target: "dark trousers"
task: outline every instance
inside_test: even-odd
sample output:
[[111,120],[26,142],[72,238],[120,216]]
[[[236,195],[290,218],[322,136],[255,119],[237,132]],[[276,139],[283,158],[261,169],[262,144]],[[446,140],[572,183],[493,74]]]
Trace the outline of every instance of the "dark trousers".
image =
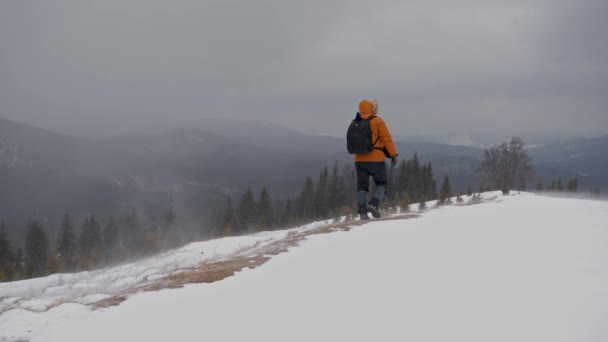
[[355,165],[357,176],[357,191],[362,191],[369,192],[369,177],[371,176],[376,186],[382,186],[386,187],[387,183],[387,174],[385,162],[356,162]]

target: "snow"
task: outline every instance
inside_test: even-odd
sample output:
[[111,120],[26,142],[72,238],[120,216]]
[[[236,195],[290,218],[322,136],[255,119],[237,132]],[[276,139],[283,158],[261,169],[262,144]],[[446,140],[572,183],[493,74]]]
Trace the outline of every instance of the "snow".
[[[606,202],[536,196],[531,194],[498,197],[494,194],[483,194],[494,201],[477,205],[452,205],[417,213],[421,217],[402,220],[372,221],[351,230],[310,236],[297,247],[275,256],[258,268],[244,270],[229,278],[211,284],[193,284],[177,289],[138,293],[117,306],[94,310],[89,304],[108,291],[99,284],[124,282],[123,286],[213,258],[224,258],[286,236],[287,232],[275,232],[196,243],[176,251],[113,269],[77,274],[75,284],[95,283],[86,295],[72,296],[70,302],[42,311],[59,292],[68,297],[71,292],[60,287],[50,292],[38,290],[30,294],[27,287],[15,285],[23,282],[3,284],[0,290],[4,305],[19,305],[0,314],[0,341],[128,341],[204,340],[221,341],[253,340],[284,341],[335,340],[380,341],[607,341],[608,334],[608,206]],[[53,276],[30,281],[32,286],[38,282],[54,283]],[[324,224],[320,222],[293,230],[309,230]]]

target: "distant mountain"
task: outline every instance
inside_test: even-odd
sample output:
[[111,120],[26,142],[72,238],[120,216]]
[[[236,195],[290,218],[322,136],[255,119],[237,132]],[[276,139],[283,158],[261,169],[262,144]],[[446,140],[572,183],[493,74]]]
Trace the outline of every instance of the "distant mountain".
[[106,141],[96,141],[66,136],[31,126],[0,119],[0,213],[0,218],[22,234],[26,220],[33,218],[48,220],[56,229],[56,222],[66,211],[75,216],[93,214],[103,217],[115,214],[132,206],[147,207],[149,211],[159,213],[171,203],[184,215],[188,216],[190,225],[199,226],[209,213],[217,214],[217,209],[223,206],[226,193],[238,194],[249,186],[257,190],[265,184],[274,196],[292,195],[301,187],[306,176],[318,174],[324,159],[320,157],[290,154],[280,148],[272,149],[254,144],[236,141],[218,134],[197,129],[176,129],[154,133],[125,134]]
[[[206,119],[168,127],[163,131],[123,134],[107,140],[91,140],[63,135],[31,126],[0,119],[0,220],[17,223],[20,230],[28,218],[47,219],[54,223],[65,211],[74,215],[95,214],[103,218],[134,206],[147,207],[151,213],[160,213],[171,202],[198,230],[206,215],[217,215],[223,205],[225,194],[239,194],[249,186],[258,191],[264,184],[275,198],[293,195],[300,190],[307,175],[316,180],[323,165],[332,166],[335,161],[342,165],[352,163],[352,156],[346,153],[345,138],[307,135],[279,125],[257,121]],[[538,178],[547,181],[560,177],[564,180],[578,176],[582,188],[593,187],[608,188],[608,136],[550,144],[529,149],[535,161]],[[464,192],[469,184],[476,190],[480,182],[472,173],[478,166],[483,152],[481,148],[430,143],[396,141],[401,159],[409,159],[417,152],[422,163],[432,162],[438,184],[446,174],[451,178],[454,192]]]
[[534,147],[529,150],[537,166],[537,175],[546,182],[559,178],[563,180],[574,177],[578,177],[581,189],[591,189],[597,187],[604,189],[608,189],[608,135],[587,139],[580,139],[560,142]]

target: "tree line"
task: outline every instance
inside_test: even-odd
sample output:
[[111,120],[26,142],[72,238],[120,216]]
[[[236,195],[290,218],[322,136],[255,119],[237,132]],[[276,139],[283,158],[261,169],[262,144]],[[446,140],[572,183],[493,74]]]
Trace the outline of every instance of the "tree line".
[[86,217],[77,229],[73,220],[69,214],[65,214],[58,230],[54,245],[52,245],[42,223],[34,219],[28,224],[25,242],[23,248],[16,248],[9,239],[5,222],[0,222],[0,281],[10,281],[42,276],[59,272],[69,272],[89,270],[148,255],[176,247],[185,242],[176,223],[176,213],[171,205],[160,219],[144,220],[137,209],[133,208],[119,221],[111,219],[102,224],[94,215]]
[[[293,196],[285,199],[272,200],[266,188],[262,187],[257,199],[251,188],[244,192],[238,201],[229,196],[225,199],[224,215],[214,234],[216,237],[247,234],[258,231],[286,228],[315,220],[331,219],[341,216],[349,216],[355,211],[356,203],[355,195],[356,183],[356,172],[353,164],[349,163],[340,169],[336,161],[331,169],[327,166],[324,166],[315,181],[310,177],[306,178],[300,192]],[[421,164],[416,152],[412,159],[401,161],[397,166],[389,168],[386,200],[382,202],[383,208],[406,207],[411,203],[423,202],[437,198],[437,184],[434,177],[431,163]]]

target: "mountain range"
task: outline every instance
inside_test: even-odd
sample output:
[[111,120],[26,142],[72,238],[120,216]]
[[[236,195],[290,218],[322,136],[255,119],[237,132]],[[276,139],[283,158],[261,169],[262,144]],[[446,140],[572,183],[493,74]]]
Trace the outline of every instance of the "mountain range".
[[[69,136],[0,118],[0,219],[22,228],[28,219],[35,218],[55,222],[66,212],[78,215],[94,214],[104,217],[132,207],[146,207],[151,212],[160,211],[170,205],[177,207],[196,222],[210,213],[216,213],[223,205],[226,194],[238,195],[248,187],[257,191],[264,185],[276,199],[296,194],[301,188],[306,177],[316,178],[324,165],[331,167],[336,162],[341,166],[351,162],[352,157],[346,153],[344,138],[308,135],[276,124],[260,121],[205,119],[186,122],[157,131],[120,134],[110,139],[91,139]],[[582,189],[608,187],[608,135],[596,138],[567,141],[529,148],[536,166],[536,177],[546,182],[552,179],[578,177]],[[455,193],[465,191],[468,185],[476,189],[480,181],[473,175],[483,152],[482,148],[431,143],[395,141],[401,158],[410,158],[417,152],[421,162],[432,162],[438,183],[446,175],[450,176]]]

